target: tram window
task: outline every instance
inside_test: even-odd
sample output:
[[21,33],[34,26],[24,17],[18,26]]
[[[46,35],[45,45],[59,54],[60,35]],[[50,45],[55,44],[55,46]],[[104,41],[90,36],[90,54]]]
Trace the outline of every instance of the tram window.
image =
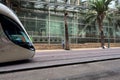
[[11,39],[14,41],[23,42],[25,42],[25,39],[24,41],[22,37],[24,36],[18,35],[11,35]]
[[8,38],[9,40],[18,45],[22,47],[26,48],[30,50],[35,50],[34,47],[33,47],[31,42],[29,38],[26,33],[22,27],[23,26],[21,26],[12,19],[8,17],[1,14],[0,15],[0,22],[3,30],[5,34]]
[[20,26],[15,23],[15,22],[10,19],[6,17],[3,18],[1,23],[4,31],[8,38],[12,41],[18,44],[22,42],[30,42],[28,36],[27,36],[22,28],[20,28]]
[[25,32],[20,32],[17,34],[11,34],[10,37],[13,41],[22,42],[29,42],[29,40],[24,33]]

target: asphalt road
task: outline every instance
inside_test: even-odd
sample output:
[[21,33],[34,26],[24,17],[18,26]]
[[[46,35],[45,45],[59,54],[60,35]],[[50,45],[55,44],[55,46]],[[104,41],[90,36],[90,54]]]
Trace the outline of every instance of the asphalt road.
[[46,51],[47,50],[43,51],[38,51],[36,54],[30,61],[16,62],[10,63],[8,64],[4,63],[6,64],[0,64],[0,74],[14,72],[35,69],[40,69],[54,67],[69,65],[80,64],[95,62],[102,61],[117,59],[120,59],[120,48],[112,48],[108,49],[95,49],[79,50],[68,50],[70,51],[62,50]]
[[[0,69],[1,73],[0,76],[0,80],[120,80],[120,48],[113,48],[115,49],[110,48],[112,49],[108,49],[102,50],[104,49],[84,50],[73,50],[67,51],[61,50],[57,51],[38,51],[35,56],[31,61],[25,62],[18,62],[6,65],[0,65]],[[89,62],[90,59],[93,62]],[[55,66],[56,64],[60,66]],[[106,60],[101,60],[104,59]],[[3,74],[2,72],[3,70]],[[5,70],[5,74],[4,72]],[[112,59],[109,59],[110,58]],[[84,62],[86,63],[83,63]],[[50,66],[52,67],[49,67]]]
[[80,64],[74,65],[64,66],[49,68],[41,69],[33,70],[25,71],[17,72],[2,74],[0,74],[0,80],[120,80],[120,59],[115,59],[117,60],[112,60],[106,61],[96,62],[90,63]]

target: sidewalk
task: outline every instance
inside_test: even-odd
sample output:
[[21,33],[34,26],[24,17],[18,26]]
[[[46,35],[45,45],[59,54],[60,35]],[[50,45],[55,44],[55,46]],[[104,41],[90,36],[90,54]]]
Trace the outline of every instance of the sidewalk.
[[102,61],[117,59],[120,59],[120,48],[112,48],[108,49],[94,48],[90,49],[92,48],[87,48],[83,49],[79,49],[65,50],[38,50],[36,51],[36,55],[34,57],[31,61],[11,63],[7,64],[3,64],[1,65],[0,63],[0,74],[5,73],[13,72],[22,71],[28,70],[39,69],[54,67],[64,66],[78,64],[88,63]]

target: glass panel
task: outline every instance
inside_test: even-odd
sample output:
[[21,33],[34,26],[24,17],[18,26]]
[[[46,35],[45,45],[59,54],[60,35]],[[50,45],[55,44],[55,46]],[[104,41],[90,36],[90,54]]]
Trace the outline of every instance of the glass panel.
[[65,3],[65,0],[57,0],[58,3]]

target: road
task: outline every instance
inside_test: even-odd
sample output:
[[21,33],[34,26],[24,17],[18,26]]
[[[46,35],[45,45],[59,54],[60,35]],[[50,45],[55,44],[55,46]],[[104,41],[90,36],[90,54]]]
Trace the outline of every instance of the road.
[[4,74],[0,74],[0,80],[120,80],[120,59],[116,59],[116,60],[103,61],[99,62],[87,63],[74,65],[64,66],[50,68],[40,69],[32,70],[17,72],[8,73]]
[[69,65],[78,64],[88,63],[101,61],[110,60],[116,59],[120,59],[120,48],[112,48],[108,49],[96,49],[74,50],[68,50],[70,51],[62,50],[46,51],[47,50],[43,51],[37,51],[36,55],[31,59],[33,60],[27,61],[22,62],[24,63],[18,62],[16,62],[11,64],[11,63],[7,65],[5,64],[0,64],[0,74],[5,73],[12,72],[21,71],[34,69],[47,68],[61,66]]
[[45,51],[37,52],[35,56],[32,60],[24,62],[19,62],[0,65],[0,80],[120,80],[120,48],[111,48],[109,49],[104,49],[106,50],[101,49],[85,50],[77,50],[63,51],[65,50],[57,51]]

